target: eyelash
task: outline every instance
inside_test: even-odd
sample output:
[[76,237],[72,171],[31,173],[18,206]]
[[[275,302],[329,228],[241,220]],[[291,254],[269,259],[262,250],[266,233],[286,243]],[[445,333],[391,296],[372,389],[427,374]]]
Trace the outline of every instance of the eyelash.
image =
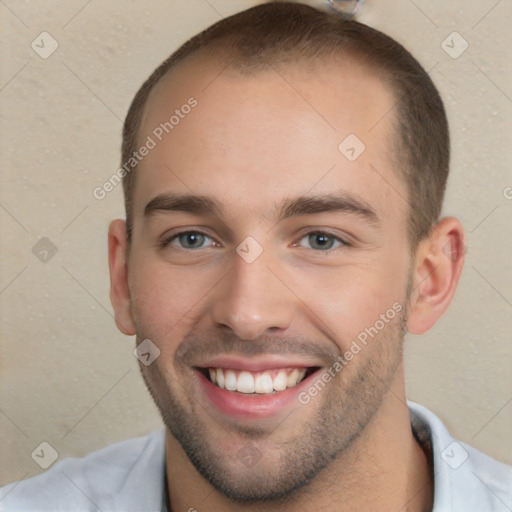
[[[350,244],[344,239],[325,230],[314,229],[309,231],[308,231],[301,235],[299,242],[306,237],[308,237],[311,235],[323,235],[332,238],[335,242],[339,242],[341,244],[336,247],[331,248],[326,250],[321,250],[310,248],[315,252],[323,254],[330,254],[338,249],[350,246]],[[291,245],[297,246],[298,242],[295,242]]]
[[[160,249],[164,249],[168,247],[173,241],[181,236],[186,234],[190,234],[203,235],[211,240],[216,243],[213,238],[205,233],[198,230],[185,230],[174,234],[168,237],[163,239],[159,244]],[[198,249],[190,249],[179,247],[181,249],[189,251],[193,251]]]
[[[316,252],[324,254],[328,254],[342,247],[349,247],[351,244],[344,239],[327,231],[315,229],[305,233],[300,237],[299,242],[305,238],[311,235],[324,235],[332,238],[341,244],[337,247],[325,250],[321,250],[311,249]],[[205,233],[197,230],[186,230],[174,234],[164,239],[158,244],[160,249],[165,249],[175,240],[183,235],[193,233],[193,234],[202,235],[216,243],[214,239]],[[204,248],[194,249],[189,249],[182,247],[178,248],[188,251],[194,251]],[[294,242],[292,245],[296,247],[298,242]]]

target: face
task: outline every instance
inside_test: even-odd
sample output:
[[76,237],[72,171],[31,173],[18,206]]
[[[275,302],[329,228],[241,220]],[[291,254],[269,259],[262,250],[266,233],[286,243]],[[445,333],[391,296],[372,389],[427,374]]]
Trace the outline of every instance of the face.
[[[139,164],[134,198],[133,233],[127,270],[132,314],[139,343],[148,338],[161,352],[151,365],[142,367],[143,375],[169,429],[197,469],[213,486],[231,498],[247,502],[284,496],[306,484],[333,460],[351,451],[380,410],[400,366],[411,255],[406,236],[407,211],[405,186],[391,165],[392,137],[392,96],[377,78],[354,63],[280,68],[247,75],[197,60],[185,63],[159,83],[149,99],[139,138],[140,146],[151,138],[156,144]],[[178,108],[172,127],[161,127]]]

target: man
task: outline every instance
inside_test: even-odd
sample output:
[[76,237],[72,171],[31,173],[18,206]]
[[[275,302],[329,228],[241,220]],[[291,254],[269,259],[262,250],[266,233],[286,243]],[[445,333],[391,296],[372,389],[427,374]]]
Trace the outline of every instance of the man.
[[378,31],[299,4],[271,2],[228,17],[186,43],[153,73],[136,95],[124,124],[122,163],[127,221],[115,220],[109,230],[111,297],[119,330],[136,336],[142,374],[162,416],[167,429],[101,450],[81,460],[67,459],[41,476],[3,488],[4,510],[275,511],[503,511],[512,509],[512,469],[452,439],[438,418],[421,406],[406,403],[402,356],[404,332],[423,333],[433,326],[452,300],[463,266],[464,232],[457,218],[439,219],[449,165],[448,127],[442,101],[426,72],[400,45]]

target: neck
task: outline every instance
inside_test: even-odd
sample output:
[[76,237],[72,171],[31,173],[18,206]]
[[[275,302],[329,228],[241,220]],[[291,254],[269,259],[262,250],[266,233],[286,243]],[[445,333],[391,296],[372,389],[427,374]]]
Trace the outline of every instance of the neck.
[[[432,507],[433,481],[431,468],[427,457],[416,441],[412,432],[408,409],[405,402],[405,390],[402,367],[400,368],[384,402],[365,429],[346,451],[341,454],[306,486],[283,501],[265,505],[274,512],[286,512],[313,508],[329,511],[343,512],[357,510],[363,511],[422,512],[430,511]],[[260,510],[261,504],[246,505],[234,503],[213,488],[196,470],[173,436],[167,430],[166,447],[167,470],[171,510],[175,512],[208,509],[223,512]]]

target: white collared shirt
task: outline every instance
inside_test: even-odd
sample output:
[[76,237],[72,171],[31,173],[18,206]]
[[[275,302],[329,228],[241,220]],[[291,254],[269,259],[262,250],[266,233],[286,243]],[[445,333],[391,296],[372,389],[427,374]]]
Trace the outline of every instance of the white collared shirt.
[[[165,499],[165,429],[161,428],[144,437],[127,440],[92,453],[82,459],[70,458],[62,460],[51,469],[38,476],[10,484],[0,489],[0,512],[7,512],[99,512],[161,512],[166,510]],[[416,436],[431,452],[433,461],[434,483],[434,506],[432,512],[512,512],[512,467],[498,462],[464,443],[454,440],[440,420],[432,412],[417,404],[408,402],[413,430]],[[191,503],[190,508],[196,508],[200,505]]]

